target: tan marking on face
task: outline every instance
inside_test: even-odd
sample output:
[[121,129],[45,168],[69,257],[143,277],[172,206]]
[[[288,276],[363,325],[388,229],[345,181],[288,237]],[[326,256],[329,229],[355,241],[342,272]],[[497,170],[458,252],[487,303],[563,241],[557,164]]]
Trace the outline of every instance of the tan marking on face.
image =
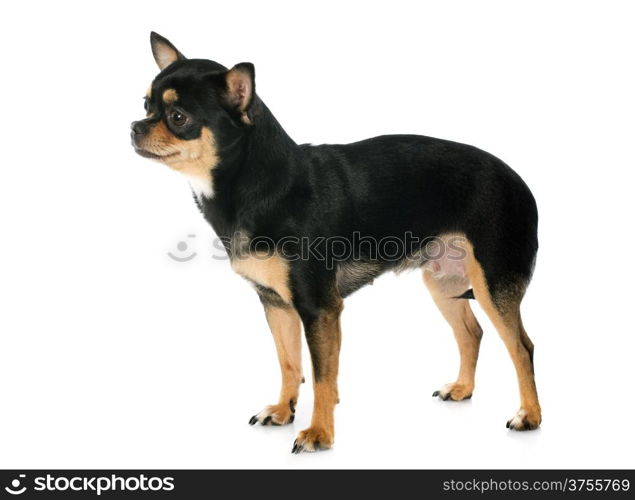
[[178,100],[178,95],[175,89],[167,89],[163,92],[162,97],[164,103],[168,104],[172,104]]
[[212,176],[211,171],[220,163],[214,136],[209,128],[203,127],[199,138],[191,140],[185,140],[178,138],[171,133],[164,122],[160,121],[152,126],[145,138],[138,146],[149,152],[161,156],[157,160],[180,172],[201,186],[204,193],[210,195],[212,191]]
[[289,286],[289,266],[286,260],[277,255],[269,255],[265,253],[259,253],[250,255],[237,257],[232,260],[232,269],[238,274],[255,283],[273,290],[280,296],[285,303],[290,304],[292,300],[292,295]]

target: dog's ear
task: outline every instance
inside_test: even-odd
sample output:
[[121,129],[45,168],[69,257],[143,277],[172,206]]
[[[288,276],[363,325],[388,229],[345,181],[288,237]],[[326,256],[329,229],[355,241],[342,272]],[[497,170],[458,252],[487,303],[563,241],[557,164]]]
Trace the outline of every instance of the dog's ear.
[[255,69],[253,64],[245,62],[236,65],[225,74],[226,94],[226,98],[227,104],[241,116],[241,120],[250,125],[251,123],[248,113],[253,101],[255,93]]
[[177,60],[182,60],[186,59],[174,46],[170,41],[155,32],[151,32],[150,38],[152,51],[155,60],[160,69],[162,70]]

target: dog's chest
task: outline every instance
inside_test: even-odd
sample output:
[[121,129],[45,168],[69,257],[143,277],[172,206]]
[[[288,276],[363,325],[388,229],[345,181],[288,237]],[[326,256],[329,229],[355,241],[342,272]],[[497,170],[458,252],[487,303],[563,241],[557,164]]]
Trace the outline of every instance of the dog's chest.
[[231,264],[233,270],[237,273],[251,282],[260,286],[275,291],[285,303],[291,303],[292,298],[289,283],[289,269],[288,262],[280,256],[261,253],[236,256],[232,257]]
[[229,247],[229,251],[232,269],[238,274],[257,285],[275,291],[285,303],[291,303],[292,297],[289,284],[289,263],[272,248],[265,250],[254,250],[250,248],[249,237],[243,232],[237,231],[232,238]]
[[204,199],[206,198],[210,200],[214,198],[214,193],[213,182],[209,179],[196,176],[187,175],[188,181],[194,195],[199,204],[203,203]]

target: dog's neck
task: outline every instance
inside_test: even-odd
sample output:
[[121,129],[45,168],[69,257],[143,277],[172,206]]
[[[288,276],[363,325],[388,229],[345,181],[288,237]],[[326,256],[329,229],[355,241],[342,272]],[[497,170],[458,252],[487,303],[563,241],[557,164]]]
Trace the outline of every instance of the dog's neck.
[[248,134],[248,156],[245,160],[258,163],[263,166],[283,167],[294,157],[300,152],[298,146],[286,132],[265,104],[255,95],[254,109],[249,115],[254,124]]
[[282,200],[289,193],[299,176],[303,167],[302,150],[290,137],[262,101],[256,96],[255,108],[249,117],[252,123],[242,136],[233,142],[222,151],[222,161],[212,172],[214,197],[196,197],[197,204],[220,237],[230,236],[237,231],[249,231],[258,225],[258,220],[265,219],[277,208],[272,200]]

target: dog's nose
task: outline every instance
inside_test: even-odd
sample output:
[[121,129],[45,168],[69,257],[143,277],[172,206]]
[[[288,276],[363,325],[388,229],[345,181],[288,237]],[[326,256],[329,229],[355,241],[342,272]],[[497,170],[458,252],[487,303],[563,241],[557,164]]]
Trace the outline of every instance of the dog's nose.
[[133,134],[138,135],[142,135],[147,133],[148,131],[148,126],[146,122],[144,121],[135,121],[131,123],[131,129]]

